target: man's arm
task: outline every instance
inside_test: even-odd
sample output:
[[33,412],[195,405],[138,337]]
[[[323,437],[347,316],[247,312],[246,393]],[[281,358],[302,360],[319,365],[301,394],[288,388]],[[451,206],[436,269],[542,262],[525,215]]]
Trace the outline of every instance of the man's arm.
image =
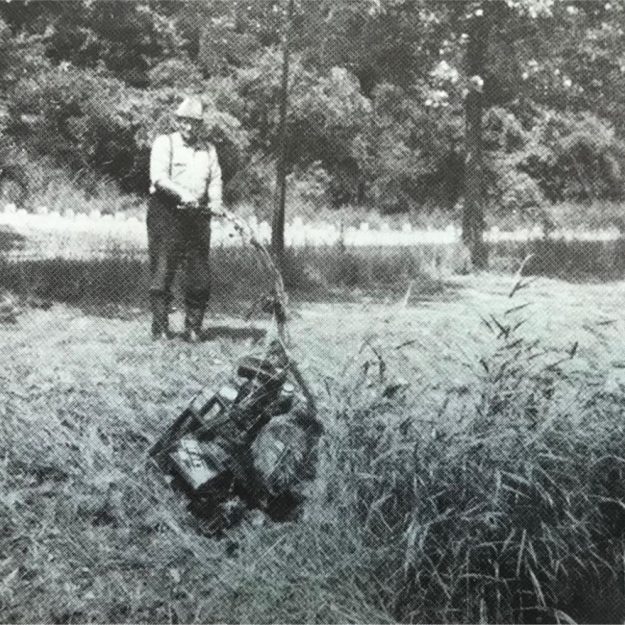
[[150,162],[151,193],[158,189],[168,194],[181,203],[188,204],[194,200],[185,189],[171,180],[170,175],[170,169],[171,151],[170,138],[166,135],[160,135],[155,141],[152,148]]
[[208,209],[217,212],[221,210],[222,204],[222,174],[216,149],[212,145],[209,151],[209,182],[207,190],[207,195]]

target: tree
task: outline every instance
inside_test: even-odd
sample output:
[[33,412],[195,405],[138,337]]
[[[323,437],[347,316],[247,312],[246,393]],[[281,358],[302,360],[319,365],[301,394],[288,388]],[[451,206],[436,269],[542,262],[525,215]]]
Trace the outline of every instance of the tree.
[[464,207],[462,221],[462,239],[469,248],[473,265],[480,270],[487,266],[487,248],[483,239],[484,224],[483,161],[483,89],[489,32],[491,27],[488,2],[485,2],[475,10],[468,21],[468,33],[469,39],[466,56],[467,73],[469,77],[469,86],[465,101],[466,130],[465,135],[465,172]]
[[280,108],[280,130],[279,151],[276,176],[276,198],[272,224],[272,237],[271,242],[273,254],[277,261],[279,267],[283,270],[285,241],[284,242],[286,193],[287,157],[287,148],[288,134],[287,120],[289,77],[289,44],[291,24],[293,16],[294,0],[288,0],[288,4],[284,10],[284,19],[282,29],[282,39],[283,57],[281,91]]
[[[465,118],[466,122],[465,139],[464,188],[464,205],[462,219],[462,240],[469,250],[472,263],[475,268],[480,269],[487,267],[487,248],[484,242],[483,235],[485,225],[484,208],[486,203],[484,179],[483,140],[483,118],[485,107],[492,103],[496,89],[490,69],[490,35],[495,23],[499,24],[514,15],[519,14],[526,18],[535,19],[544,14],[549,14],[553,0],[487,0],[480,2],[455,3],[456,11],[460,6],[462,13],[456,12],[456,20],[452,20],[451,24],[461,28],[467,39],[465,62],[467,78],[467,89],[465,99]],[[486,100],[485,91],[489,94],[491,101]]]
[[[0,81],[16,115],[22,104],[45,116],[50,141],[42,141],[44,132],[22,143],[44,153],[67,154],[121,179],[139,180],[143,161],[130,164],[136,137],[153,127],[147,112],[163,97],[171,104],[183,89],[201,92],[233,121],[220,127],[236,138],[225,141],[233,198],[250,194],[259,205],[272,206],[279,233],[283,175],[290,173],[299,194],[308,179],[320,192],[316,197],[334,204],[364,204],[384,212],[418,211],[433,205],[452,211],[464,195],[463,233],[476,267],[486,264],[482,233],[490,212],[500,205],[620,196],[625,168],[625,10],[619,2],[536,0],[293,0],[288,25],[288,104],[282,124],[284,47],[280,48],[289,0],[205,0],[191,3],[180,0],[139,0],[120,4],[106,0],[18,1],[0,4],[0,16],[8,25],[0,34]],[[29,94],[13,93],[12,87],[28,77],[37,79]],[[98,105],[91,96],[99,86],[106,86],[108,96]],[[76,89],[66,89],[68,79],[76,80]],[[72,91],[85,96],[78,105]],[[113,23],[123,22],[123,37]]]
[[[487,266],[487,249],[483,239],[485,223],[484,215],[485,197],[483,149],[483,111],[496,100],[498,88],[497,77],[492,72],[491,56],[495,56],[491,48],[490,36],[494,25],[519,20],[534,20],[542,16],[551,14],[553,0],[486,0],[480,1],[469,0],[440,3],[438,20],[446,24],[448,29],[446,40],[466,41],[464,60],[467,86],[464,99],[465,119],[464,205],[462,219],[462,239],[469,250],[473,266],[479,269]],[[458,54],[459,46],[455,45],[452,53]]]
[[45,56],[55,64],[68,62],[78,67],[95,68],[102,65],[117,77],[134,86],[148,86],[147,72],[163,58],[175,55],[183,46],[184,42],[176,30],[174,22],[147,0],[136,0],[125,2],[102,0],[64,0],[60,2],[49,2],[45,0],[34,0],[30,2],[0,3],[0,14],[16,31],[41,35],[45,44]]
[[0,13],[0,93],[6,94],[10,87],[23,77],[40,70],[48,67],[44,55],[44,49],[42,43],[42,37],[35,34],[25,33],[14,33],[9,23],[3,19]]

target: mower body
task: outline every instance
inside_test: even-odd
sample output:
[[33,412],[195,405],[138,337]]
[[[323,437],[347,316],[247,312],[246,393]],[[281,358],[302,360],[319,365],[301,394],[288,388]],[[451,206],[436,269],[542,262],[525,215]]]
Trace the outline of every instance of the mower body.
[[237,370],[238,382],[215,389],[206,389],[197,395],[148,452],[160,470],[174,478],[172,482],[191,499],[192,509],[209,514],[235,494],[253,504],[262,501],[266,494],[262,481],[254,469],[251,448],[258,435],[273,417],[287,413],[305,401],[288,379],[288,364],[278,357],[261,359],[248,356],[240,362]]

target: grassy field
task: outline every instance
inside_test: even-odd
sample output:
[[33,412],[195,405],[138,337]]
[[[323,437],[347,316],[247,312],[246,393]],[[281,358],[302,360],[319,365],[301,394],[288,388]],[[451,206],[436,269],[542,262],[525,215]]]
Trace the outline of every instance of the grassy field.
[[61,303],[46,310],[25,307],[15,324],[0,325],[3,363],[0,376],[0,619],[4,622],[306,622],[571,621],[615,622],[625,617],[623,585],[623,527],[625,423],[621,417],[625,394],[625,282],[578,286],[542,277],[508,297],[515,281],[510,276],[453,277],[437,292],[354,302],[297,304],[290,326],[294,353],[318,396],[326,432],[321,442],[319,476],[300,522],[276,524],[253,514],[219,541],[203,537],[181,502],[145,464],[146,449],[200,388],[228,377],[236,358],[263,345],[255,342],[268,322],[215,315],[210,321],[212,338],[198,346],[148,341],[148,317],[139,309],[107,319]]

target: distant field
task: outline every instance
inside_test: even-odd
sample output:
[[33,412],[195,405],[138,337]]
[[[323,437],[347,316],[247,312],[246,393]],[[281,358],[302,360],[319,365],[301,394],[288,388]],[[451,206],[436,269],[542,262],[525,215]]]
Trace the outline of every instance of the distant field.
[[[145,223],[135,218],[44,215],[0,213],[0,287],[23,297],[34,296],[48,300],[102,309],[119,306],[142,308],[146,306],[148,280]],[[445,230],[382,229],[352,228],[345,232],[345,240],[330,244],[338,235],[337,227],[327,225],[298,224],[297,220],[290,229],[303,227],[298,244],[289,246],[284,272],[289,292],[296,299],[350,300],[366,294],[382,297],[412,289],[435,296],[447,279],[470,270],[466,251],[458,241],[460,232],[452,228]],[[625,278],[625,240],[613,229],[571,232],[564,238],[543,238],[534,229],[505,233],[494,230],[487,235],[491,271],[513,275],[527,258],[524,268],[526,274],[557,277],[572,281],[601,281]],[[216,221],[213,251],[213,304],[219,312],[249,310],[260,296],[271,288],[270,276],[251,247],[227,226]],[[261,234],[269,226],[252,222]],[[395,236],[399,244],[390,245]],[[408,245],[411,238],[419,242]]]
[[[384,483],[406,489],[415,479],[426,480],[415,491],[428,498],[427,465],[436,474],[456,466],[453,454],[467,448],[438,438],[446,430],[471,437],[473,408],[491,385],[480,361],[497,363],[493,355],[501,343],[482,320],[502,319],[509,308],[530,303],[513,318],[526,321],[518,331],[528,345],[538,339],[549,361],[565,350],[573,354],[564,365],[569,375],[590,375],[597,407],[625,399],[625,283],[577,285],[541,278],[510,297],[511,277],[455,277],[433,296],[414,291],[406,303],[394,295],[384,304],[371,298],[350,304],[320,303],[297,306],[290,325],[294,353],[317,394],[326,431],[317,488],[302,522],[286,524],[243,525],[218,542],[198,536],[182,503],[145,466],[145,453],[151,442],[199,389],[230,374],[235,359],[254,347],[246,322],[225,315],[211,318],[216,338],[194,348],[178,340],[165,344],[148,341],[148,317],[139,310],[110,320],[58,304],[46,311],[26,307],[15,325],[0,326],[4,362],[0,375],[0,459],[0,620],[11,622],[390,622],[398,620],[430,621],[445,612],[450,620],[475,622],[468,595],[461,601],[446,570],[440,569],[451,596],[410,593],[416,603],[401,596],[410,587],[410,533],[418,527],[427,548],[426,520],[433,511],[405,491],[402,505],[414,506],[414,523],[396,518],[397,527],[377,525],[372,512],[393,494]],[[521,434],[520,460],[532,463],[536,438],[553,422],[560,424],[560,444],[579,431],[580,466],[592,466],[602,455],[586,454],[584,445],[625,447],[622,412],[587,414],[583,384],[575,396],[564,389],[554,412],[545,404],[544,423]],[[528,528],[536,565],[526,549],[514,553],[521,578],[533,567],[546,602],[587,621],[592,615],[604,622],[622,621],[624,600],[611,582],[591,595],[588,605],[565,604],[574,576],[560,584],[561,596],[552,596],[540,546],[547,538]],[[464,500],[460,489],[454,498],[459,509],[448,531],[475,515],[475,533],[481,526],[482,500]],[[373,412],[358,407],[376,405],[383,387],[399,382],[409,383],[407,399]],[[546,528],[553,533],[553,558],[570,548],[569,528],[578,521],[565,519]],[[403,463],[401,436],[407,426],[422,447],[416,458],[422,469]],[[361,519],[355,506],[357,497],[383,497]],[[478,461],[488,477],[488,449],[463,459],[462,467]],[[490,431],[495,449],[504,445],[505,421]],[[569,494],[573,505],[585,486],[576,463],[566,472],[580,481],[578,492]],[[512,517],[501,520],[503,534],[525,522]],[[506,454],[496,462],[503,470],[518,461]],[[569,510],[578,515],[590,513],[598,502]],[[512,378],[511,393],[519,393],[525,378]],[[443,472],[434,486],[441,495],[447,488]],[[480,611],[497,609],[487,594]],[[480,541],[472,529],[461,529],[477,546]],[[490,618],[501,622],[510,615],[489,611]],[[463,480],[461,472],[452,481],[458,489]],[[510,539],[518,550],[521,533]],[[254,327],[267,327],[267,321],[256,320]],[[559,421],[564,413],[572,430]],[[576,456],[563,450],[573,464]],[[419,570],[430,570],[424,560]]]

